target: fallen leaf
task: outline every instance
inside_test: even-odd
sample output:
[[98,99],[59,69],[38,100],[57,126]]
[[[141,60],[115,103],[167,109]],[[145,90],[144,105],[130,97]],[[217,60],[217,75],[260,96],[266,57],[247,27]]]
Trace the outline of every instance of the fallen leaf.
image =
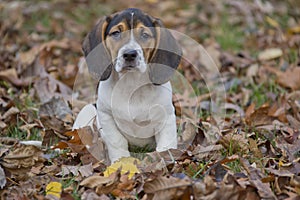
[[43,162],[44,160],[42,156],[42,151],[38,148],[36,146],[26,145],[18,145],[12,148],[11,148],[8,154],[4,156],[0,162],[5,168],[15,169],[32,167],[33,166],[37,163],[39,162]]
[[41,117],[46,116],[55,116],[59,119],[63,121],[69,122],[70,115],[72,115],[72,112],[65,100],[62,98],[53,97],[49,102],[42,104],[39,110],[39,114]]
[[88,163],[90,164],[79,166],[71,166],[63,165],[62,167],[62,171],[55,175],[65,176],[69,176],[67,175],[72,174],[74,176],[79,176],[79,172],[80,173],[82,177],[87,177],[93,174],[93,170],[92,163]]
[[40,107],[39,113],[40,119],[43,125],[46,130],[54,130],[56,135],[57,133],[61,134],[65,133],[67,130],[71,130],[72,118],[72,112],[65,100],[59,97],[58,98],[52,97],[50,101],[43,103]]
[[20,110],[16,107],[11,107],[9,110],[4,113],[1,117],[3,119],[10,119],[11,116],[17,114],[21,113],[20,112]]
[[40,63],[36,62],[35,64],[39,70],[39,74],[38,74],[34,83],[34,87],[36,91],[36,93],[39,99],[42,103],[46,103],[50,101],[54,97],[62,97],[65,99],[71,99],[72,92],[71,88],[66,85],[60,81],[56,79],[48,73],[46,72],[44,68]]
[[262,172],[258,169],[255,168],[251,166],[247,160],[243,158],[240,158],[240,161],[244,169],[245,169],[249,176],[249,181],[252,185],[256,187],[261,198],[272,199],[276,199],[274,194],[271,189],[269,183],[264,183],[260,180],[264,177]]
[[79,171],[82,177],[87,177],[93,174],[93,167],[91,162],[90,164],[84,165],[79,167],[78,171]]
[[279,28],[280,27],[278,22],[272,18],[268,16],[266,18],[267,23],[276,28]]
[[55,48],[60,48],[65,49],[69,48],[69,40],[66,38],[65,38],[61,40],[52,40],[50,41],[34,47],[28,51],[19,53],[19,60],[21,64],[28,65],[32,64],[37,57],[40,52],[44,50],[50,51],[50,49]]
[[46,187],[46,196],[54,196],[60,199],[61,197],[62,188],[62,184],[58,182],[50,182]]
[[188,179],[181,179],[173,177],[168,177],[162,176],[150,181],[145,183],[144,188],[145,193],[146,193],[153,198],[149,198],[151,199],[158,199],[156,200],[163,199],[183,199],[180,197],[184,196],[184,194],[188,192],[188,188],[192,185],[191,181]]
[[220,138],[221,139],[217,142],[220,144],[226,149],[228,149],[233,153],[245,153],[249,151],[249,148],[248,141],[245,136],[245,134],[229,133]]
[[258,71],[259,67],[260,66],[256,63],[251,65],[250,65],[248,69],[247,70],[247,77],[253,77],[257,76]]
[[300,32],[300,26],[296,26],[288,28],[288,34],[292,35],[293,34],[299,34]]
[[94,188],[98,186],[103,184],[104,185],[109,185],[113,183],[115,179],[112,179],[112,175],[109,177],[107,177],[96,175],[92,176],[91,176],[83,180],[80,184],[82,186],[84,186],[90,188]]
[[96,194],[94,190],[89,189],[85,191],[84,191],[82,195],[81,194],[81,199],[84,200],[110,200],[110,198],[104,194],[103,194],[99,196]]
[[135,184],[135,180],[134,180],[130,178],[126,175],[121,175],[120,179],[120,183],[116,186],[118,187],[112,191],[112,193],[113,195],[122,199],[134,199],[135,197],[135,195],[131,194],[131,192],[134,188]]
[[251,126],[259,126],[272,123],[272,122],[275,118],[271,116],[268,115],[270,108],[270,106],[268,104],[264,104],[249,115],[250,109],[247,113],[248,117],[245,118],[246,123]]
[[18,87],[24,86],[28,86],[31,82],[32,81],[28,80],[19,79],[17,72],[15,68],[11,68],[6,70],[0,71],[0,79],[2,79],[11,83],[16,86],[20,86]]
[[120,170],[117,170],[117,171],[113,173],[108,177],[101,176],[97,175],[91,176],[83,180],[80,184],[82,186],[84,186],[90,188],[95,188],[97,194],[108,194],[110,193],[116,188],[120,181]]
[[281,49],[277,48],[269,48],[271,49],[267,49],[259,53],[258,58],[261,61],[271,60],[282,56],[283,55],[283,51]]
[[248,139],[249,141],[249,148],[251,152],[253,152],[255,157],[258,158],[262,158],[262,154],[258,147],[257,143],[254,139],[250,138]]
[[104,176],[107,177],[111,175],[111,174],[116,172],[120,167],[121,169],[121,174],[123,174],[129,172],[128,177],[131,178],[135,173],[139,173],[139,171],[136,165],[137,164],[140,162],[138,159],[131,157],[125,157],[121,158],[117,161],[108,167],[107,168],[104,172]]
[[6,184],[6,177],[4,171],[0,165],[0,188],[3,189]]
[[300,89],[300,67],[293,67],[295,68],[290,68],[288,69],[284,72],[280,72],[277,77],[277,81],[280,85],[284,87],[289,88],[295,91]]
[[207,158],[214,159],[220,157],[220,150],[224,149],[222,145],[215,145],[203,146],[199,145],[197,146],[196,146],[192,153],[194,156],[200,160]]

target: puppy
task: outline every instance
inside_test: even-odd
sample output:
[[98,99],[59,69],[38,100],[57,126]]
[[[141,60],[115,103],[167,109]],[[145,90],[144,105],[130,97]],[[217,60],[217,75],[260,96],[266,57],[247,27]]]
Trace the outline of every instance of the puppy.
[[114,14],[110,16],[103,17],[86,37],[83,43],[83,50],[90,73],[95,77],[99,79],[98,92],[96,106],[92,105],[87,105],[79,114],[74,124],[73,129],[78,128],[88,125],[92,126],[91,119],[95,116],[99,131],[107,147],[110,161],[113,162],[122,157],[126,157],[130,156],[129,147],[134,146],[156,148],[157,151],[162,151],[173,148],[177,148],[177,135],[175,111],[172,102],[172,89],[169,80],[180,63],[182,52],[180,47],[169,31],[165,29],[162,23],[159,19],[150,16],[138,9],[130,8]]

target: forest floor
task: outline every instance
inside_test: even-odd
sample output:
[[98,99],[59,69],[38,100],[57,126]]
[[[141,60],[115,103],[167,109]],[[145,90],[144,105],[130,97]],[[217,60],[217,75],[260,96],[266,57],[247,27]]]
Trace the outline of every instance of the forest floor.
[[[296,0],[282,1],[271,0],[223,1],[170,0],[162,1],[153,0],[139,1],[93,1],[81,0],[37,1],[0,1],[0,195],[0,199],[102,199],[293,199],[299,199],[300,193],[300,2]],[[173,33],[183,49],[183,59],[172,81],[177,119],[179,148],[167,151],[146,153],[142,148],[132,155],[140,159],[132,164],[131,159],[126,159],[111,167],[105,153],[105,147],[101,139],[89,127],[72,131],[72,125],[77,114],[84,105],[95,100],[96,82],[89,76],[81,48],[82,41],[100,17],[122,10],[129,7],[136,7],[162,20],[167,28],[178,32]]]

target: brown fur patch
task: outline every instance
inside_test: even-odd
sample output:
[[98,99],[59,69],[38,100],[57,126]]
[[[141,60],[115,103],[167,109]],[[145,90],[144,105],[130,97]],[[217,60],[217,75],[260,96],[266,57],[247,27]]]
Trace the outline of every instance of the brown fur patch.
[[[130,29],[125,21],[122,21],[117,24],[111,28],[105,41],[106,46],[113,60],[117,57],[119,49],[124,45],[130,41],[131,30]],[[144,55],[146,61],[150,61],[153,52],[156,45],[156,40],[152,32],[149,27],[146,27],[142,22],[138,21],[135,26],[134,29],[134,38],[139,44],[142,47]],[[121,34],[120,38],[115,38],[109,35],[115,32],[120,30]],[[146,34],[145,33],[149,35],[150,36],[147,40],[142,38],[142,34]]]

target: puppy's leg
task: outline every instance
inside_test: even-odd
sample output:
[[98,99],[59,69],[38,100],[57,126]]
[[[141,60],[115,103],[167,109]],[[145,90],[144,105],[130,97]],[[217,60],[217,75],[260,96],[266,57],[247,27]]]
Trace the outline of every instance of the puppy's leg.
[[169,115],[166,122],[165,121],[165,125],[155,136],[156,143],[157,145],[156,150],[159,151],[163,151],[169,149],[176,149],[177,147],[177,138],[176,119],[175,114],[170,114],[172,115]]
[[90,126],[93,130],[93,123],[96,118],[97,112],[95,105],[89,104],[85,106],[81,109],[81,110],[77,116],[72,128],[72,130],[82,128],[86,126]]
[[98,122],[100,122],[102,130],[100,130],[101,135],[104,140],[107,147],[110,160],[112,163],[122,157],[129,157],[130,155],[129,151],[128,150],[128,142],[125,137],[121,134],[116,125],[113,118],[110,114],[102,112],[98,112]]

